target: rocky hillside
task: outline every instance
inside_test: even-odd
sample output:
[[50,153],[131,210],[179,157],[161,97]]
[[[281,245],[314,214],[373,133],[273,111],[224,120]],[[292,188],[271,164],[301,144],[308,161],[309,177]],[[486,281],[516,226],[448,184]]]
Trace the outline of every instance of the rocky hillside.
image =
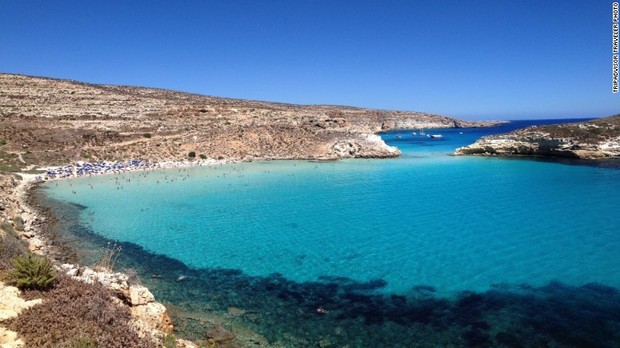
[[73,81],[5,74],[0,74],[0,143],[4,152],[18,156],[21,163],[56,164],[80,160],[96,161],[135,158],[157,161],[186,159],[191,151],[198,157],[247,160],[258,159],[331,159],[347,157],[390,157],[399,155],[398,149],[386,145],[374,132],[398,128],[427,128],[484,126],[485,124],[460,121],[452,118],[423,113],[377,110],[337,106],[310,106],[221,98],[149,88],[88,84]]
[[509,133],[484,137],[471,145],[457,149],[455,155],[489,155],[512,156],[520,155],[533,156],[548,156],[587,159],[620,158],[620,114],[613,116],[585,122],[556,125],[534,126]]

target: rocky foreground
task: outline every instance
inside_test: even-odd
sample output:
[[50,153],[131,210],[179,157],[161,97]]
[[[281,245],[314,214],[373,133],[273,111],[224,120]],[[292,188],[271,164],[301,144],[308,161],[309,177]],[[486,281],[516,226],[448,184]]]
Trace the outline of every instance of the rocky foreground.
[[534,126],[508,133],[483,137],[471,145],[459,148],[455,151],[455,155],[512,156],[536,156],[590,159],[620,158],[620,114],[591,121],[556,125]]
[[400,155],[398,149],[386,145],[375,133],[399,128],[486,127],[489,123],[468,122],[437,115],[415,112],[376,110],[341,106],[299,105],[221,98],[150,88],[89,84],[72,81],[7,74],[0,74],[0,143],[3,151],[20,155],[21,163],[52,164],[64,164],[80,160],[98,161],[137,158],[156,162],[187,159],[190,153],[206,158],[243,160],[264,159],[333,159],[351,157],[392,157]]

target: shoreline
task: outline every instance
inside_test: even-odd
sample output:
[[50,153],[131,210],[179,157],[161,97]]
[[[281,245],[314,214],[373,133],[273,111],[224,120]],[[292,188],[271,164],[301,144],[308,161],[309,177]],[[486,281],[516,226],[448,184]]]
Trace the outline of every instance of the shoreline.
[[[82,266],[78,263],[65,261],[75,257],[76,250],[62,240],[55,238],[54,225],[62,220],[58,217],[53,215],[49,208],[44,207],[37,203],[34,191],[38,189],[40,184],[49,181],[75,179],[86,176],[102,176],[131,173],[135,172],[189,168],[200,166],[213,166],[239,163],[244,161],[232,160],[198,160],[194,161],[166,161],[153,163],[148,167],[126,168],[120,171],[110,171],[96,172],[80,175],[42,178],[41,174],[19,173],[13,173],[21,177],[11,195],[17,205],[17,212],[14,217],[22,218],[24,225],[24,230],[16,233],[27,246],[30,252],[47,257],[55,264],[57,271],[66,274],[72,278],[92,284],[97,284],[110,290],[117,296],[112,298],[113,302],[122,305],[129,306],[136,324],[134,328],[139,335],[148,335],[158,344],[166,335],[173,334],[174,326],[168,310],[162,303],[157,300],[149,289],[139,283],[133,285],[129,284],[130,275],[112,270],[100,269],[95,270],[96,266]],[[177,347],[193,348],[198,346],[190,341],[176,337]],[[73,167],[75,163],[65,166],[49,167],[49,169]],[[258,337],[256,333],[246,332],[244,336],[253,337]],[[221,330],[225,330],[218,324]]]
[[[18,173],[23,178],[15,189],[14,193],[19,211],[18,216],[24,221],[24,231],[17,233],[27,245],[29,250],[33,253],[47,257],[53,262],[57,271],[77,280],[107,288],[115,295],[110,300],[118,305],[129,307],[132,314],[133,322],[132,328],[140,337],[147,337],[157,344],[167,335],[173,333],[173,325],[164,305],[156,301],[150,290],[143,286],[129,283],[129,275],[109,269],[98,269],[94,266],[90,267],[72,263],[63,262],[60,257],[71,249],[67,246],[58,245],[52,236],[45,232],[44,229],[51,229],[51,224],[55,223],[58,219],[49,212],[43,211],[43,207],[33,203],[33,192],[42,181],[36,179],[37,175]],[[181,340],[179,347],[195,347],[195,345]]]
[[[158,343],[167,335],[173,333],[173,324],[164,305],[157,301],[148,288],[140,285],[130,285],[128,281],[130,275],[112,270],[100,269],[94,270],[93,266],[89,267],[74,263],[63,262],[63,257],[70,257],[75,251],[69,246],[58,243],[53,236],[52,225],[59,221],[58,217],[52,215],[50,211],[34,202],[34,192],[40,184],[46,181],[79,178],[75,176],[40,180],[38,174],[15,173],[22,177],[15,189],[13,195],[18,206],[18,215],[24,222],[24,231],[18,232],[20,239],[24,241],[31,252],[44,256],[54,262],[56,270],[78,280],[88,283],[102,286],[112,291],[115,296],[111,299],[119,305],[128,306],[131,311],[134,322],[133,328],[140,336],[151,337],[154,343]],[[188,341],[180,340],[177,346],[190,348],[197,346]],[[159,169],[175,168],[171,162],[167,167],[160,167]],[[115,173],[95,173],[91,175],[107,175]],[[132,172],[136,170],[128,170],[123,173]]]
[[88,176],[112,175],[139,172],[161,170],[190,168],[194,167],[213,166],[239,163],[243,161],[236,160],[197,159],[199,160],[169,161],[154,162],[138,160],[112,161],[102,161],[96,162],[80,161],[62,166],[51,166],[46,168],[45,179],[42,175],[15,173],[22,176],[25,175],[32,177],[31,181],[41,177],[41,181],[45,181],[63,179],[71,179]]
[[[238,308],[234,307],[230,307],[232,308],[229,313],[230,316],[223,315],[218,317],[222,319],[222,321],[218,323],[227,327],[230,326],[233,328],[229,331],[236,333],[234,334],[243,335],[237,328],[233,326],[229,320],[230,318],[232,321],[237,320],[233,316],[237,315],[240,318],[244,318],[244,313],[248,313],[247,315],[248,317],[255,316],[261,316],[263,311],[265,310],[265,307],[257,307],[257,309],[252,308],[251,310],[247,310],[247,308],[243,306],[239,306]],[[73,215],[73,212],[77,212],[79,206],[74,206],[73,210],[69,210],[69,214],[65,215],[58,215],[61,219],[61,221],[55,222],[49,217],[45,217],[43,223],[60,223],[55,228],[62,228],[67,225],[63,223],[65,222],[70,225],[74,220],[69,216]],[[333,312],[330,314],[325,315],[321,314],[314,314],[316,313],[310,314],[315,316],[319,315],[321,316],[317,319],[323,322],[327,322],[327,320],[332,320],[334,315],[339,314],[337,315],[351,314],[345,310],[335,309],[338,307],[324,307]],[[476,296],[476,298],[489,298],[489,301],[491,301],[498,298],[491,294],[483,293],[471,295],[465,294],[460,295],[460,299],[468,299],[470,295],[472,296]],[[26,181],[25,177],[22,184],[22,182],[18,183],[24,187],[22,188],[27,188],[25,193],[30,193],[30,197],[32,197],[33,192],[36,192],[36,187],[41,187],[31,183],[30,186]],[[590,291],[586,284],[582,286],[574,288],[570,287],[568,291],[569,296],[572,293],[569,291],[577,291],[577,294],[579,294],[583,291]],[[376,307],[371,304],[376,302],[372,302],[366,307],[361,307],[370,310],[374,310],[370,313],[380,313],[383,307],[376,306]],[[456,302],[449,302],[448,306],[451,312],[453,309],[455,313],[460,313],[457,307],[455,307],[459,302],[459,296],[454,301]],[[175,308],[174,302],[171,302],[168,308],[171,312],[179,314],[180,313],[175,311],[179,310],[180,306]],[[420,303],[416,302],[412,302],[410,307],[406,308],[419,309],[420,307]],[[433,299],[431,303],[435,303],[439,305],[439,303],[444,303],[445,300],[442,298],[436,298],[438,299]],[[282,313],[277,313],[278,318],[282,318],[295,319],[295,315],[291,315],[290,317],[286,316],[282,316],[281,317]],[[312,290],[312,288],[305,287],[307,288],[301,288],[298,293],[304,294],[304,292],[308,293],[310,292],[306,290]],[[350,331],[353,332],[363,332],[368,327],[364,326],[359,327],[354,328],[361,331]],[[387,303],[387,304],[396,306],[399,303],[393,302],[395,303],[389,302],[384,302],[378,301],[382,306]],[[202,319],[207,320],[214,323],[213,317],[197,317],[198,319]],[[157,288],[160,285],[153,285],[153,282],[149,282],[150,285],[154,291],[158,291]],[[218,290],[213,292],[215,293],[222,294],[226,294],[226,290],[222,291],[221,286]],[[287,290],[291,289],[296,290],[298,289],[294,287],[292,288],[285,285],[281,288]],[[179,317],[179,321],[180,325],[177,327],[181,327],[182,332],[182,327],[183,317]],[[216,313],[212,311],[211,307],[204,307],[209,309],[209,314],[216,315]],[[264,346],[268,345],[270,343],[278,343],[278,341],[271,340],[273,341],[264,341],[267,342]],[[42,210],[34,204],[31,204],[31,207],[36,210]],[[544,287],[536,288],[532,291],[544,291]],[[268,286],[273,286],[270,284],[274,284],[277,282],[266,282]],[[194,323],[201,323],[202,321],[192,319]],[[429,331],[428,334],[433,335],[435,331]],[[568,304],[561,307],[562,308],[569,308]],[[252,296],[261,296],[253,292]],[[403,320],[409,320],[411,319],[405,316]],[[240,342],[239,340],[231,342],[234,344]],[[335,297],[336,300],[343,300],[339,297]],[[59,209],[58,212],[63,213],[63,209]],[[388,312],[394,315],[394,313],[398,314],[399,312]],[[269,337],[272,339],[268,334],[265,334],[265,337]],[[151,273],[146,273],[142,272],[142,274],[146,274],[146,276]],[[544,305],[548,302],[541,302],[542,305]],[[54,247],[58,247],[59,245],[55,243]],[[208,277],[210,282],[213,277]],[[514,298],[507,295],[507,298]],[[217,308],[218,312],[222,308]],[[228,283],[233,284],[239,285],[236,283]],[[42,213],[39,217],[43,217]],[[144,259],[139,259],[137,260],[141,261]],[[483,303],[487,303],[485,299]],[[298,327],[306,327],[301,325]],[[323,327],[318,325],[315,327]],[[279,302],[271,302],[274,303],[281,303]],[[275,322],[270,322],[271,325]],[[227,281],[230,279],[223,279]],[[233,285],[230,287],[234,289]],[[311,324],[315,322],[310,321]],[[555,291],[553,288],[550,290]],[[100,175],[106,175],[105,173]],[[69,246],[72,244],[66,244]],[[72,271],[70,268],[68,271]],[[267,310],[265,313],[269,313]],[[336,323],[335,319],[333,323]],[[294,330],[289,332],[295,332]],[[184,337],[190,337],[189,335]],[[187,272],[183,274],[188,274]],[[223,289],[228,289],[227,287]],[[125,246],[122,247],[125,249]],[[284,305],[282,308],[285,308]],[[509,289],[505,291],[509,291]],[[565,290],[559,289],[563,291]],[[228,303],[225,305],[229,305]],[[237,339],[241,339],[240,337]],[[286,307],[287,308],[291,307]]]

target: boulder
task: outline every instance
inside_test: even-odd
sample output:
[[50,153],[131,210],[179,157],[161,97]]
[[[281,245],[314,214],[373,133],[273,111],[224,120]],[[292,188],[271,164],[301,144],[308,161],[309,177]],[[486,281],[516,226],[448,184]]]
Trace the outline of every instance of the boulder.
[[23,341],[17,337],[17,333],[2,327],[0,327],[0,347],[5,348],[21,348],[26,346]]
[[207,340],[212,343],[220,343],[228,341],[235,339],[235,335],[230,332],[221,326],[219,325],[215,325],[206,331]]
[[38,299],[27,301],[23,300],[20,296],[20,291],[16,287],[10,286],[6,286],[0,282],[0,321],[14,317],[18,315],[23,310],[38,304],[42,303],[42,299]]
[[160,303],[156,302],[153,302],[142,305],[134,306],[130,308],[133,316],[139,320],[138,326],[142,329],[146,329],[148,331],[158,331],[169,334],[173,332],[173,326],[172,321],[167,312],[166,308]]
[[129,301],[132,306],[144,305],[150,303],[155,302],[155,299],[152,293],[145,287],[141,285],[132,285],[129,289]]

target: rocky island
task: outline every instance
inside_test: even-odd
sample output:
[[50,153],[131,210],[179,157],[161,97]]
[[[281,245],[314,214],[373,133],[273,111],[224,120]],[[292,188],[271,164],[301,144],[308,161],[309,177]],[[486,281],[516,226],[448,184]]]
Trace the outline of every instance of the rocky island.
[[620,158],[620,114],[591,121],[556,125],[533,126],[507,133],[483,137],[471,145],[459,148],[455,151],[455,155],[509,156],[534,156],[557,157],[584,159],[595,159]]

